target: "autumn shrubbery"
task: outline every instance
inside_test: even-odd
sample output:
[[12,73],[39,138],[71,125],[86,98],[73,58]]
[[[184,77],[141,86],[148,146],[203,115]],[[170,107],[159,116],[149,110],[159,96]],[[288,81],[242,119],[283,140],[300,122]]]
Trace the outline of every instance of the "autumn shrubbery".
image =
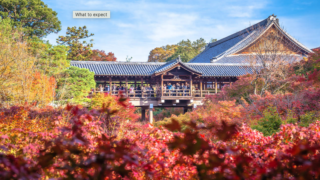
[[[31,121],[38,118],[47,118],[54,123],[43,132],[36,130],[35,125],[30,129],[21,129],[11,134],[1,132],[0,139],[2,149],[0,159],[0,173],[2,178],[30,179],[49,178],[94,179],[151,179],[215,179],[219,178],[232,179],[262,179],[267,178],[296,179],[300,178],[315,179],[319,178],[319,167],[318,163],[320,146],[320,122],[316,121],[308,127],[302,127],[295,124],[287,124],[280,127],[279,131],[270,136],[265,136],[261,133],[245,125],[237,125],[231,122],[224,122],[228,119],[221,119],[221,123],[217,124],[196,123],[195,121],[180,123],[174,120],[160,128],[147,124],[142,126],[135,123],[125,123],[122,137],[109,135],[101,124],[109,118],[117,115],[117,112],[111,112],[108,106],[98,110],[90,110],[75,106],[69,106],[60,111],[46,110],[36,110],[19,108],[3,109],[1,119],[11,119],[23,116],[20,120]],[[119,101],[119,105],[127,106]],[[235,116],[229,113],[230,117]],[[184,131],[181,126],[185,126]]]

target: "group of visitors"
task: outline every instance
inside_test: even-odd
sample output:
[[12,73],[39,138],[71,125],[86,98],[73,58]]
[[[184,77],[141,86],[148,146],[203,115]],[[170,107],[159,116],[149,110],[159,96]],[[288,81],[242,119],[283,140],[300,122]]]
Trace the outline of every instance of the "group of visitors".
[[191,92],[190,91],[191,89],[189,84],[187,83],[178,83],[174,84],[168,83],[169,84],[164,84],[162,88],[158,86],[153,87],[152,85],[145,85],[134,87],[132,84],[128,90],[126,91],[126,86],[118,86],[114,85],[110,88],[109,84],[104,87],[100,84],[97,90],[97,91],[102,92],[109,93],[111,88],[113,92],[113,94],[118,94],[121,90],[124,94],[128,92],[128,96],[133,97],[155,97],[157,92],[161,92],[161,90],[164,90],[164,95],[167,96],[189,96]]
[[189,96],[190,94],[190,86],[187,82],[186,84],[182,83],[181,84],[179,83],[174,84],[168,83],[166,86],[166,84],[163,86],[164,94],[168,96]]
[[[132,84],[131,86],[128,90],[128,93],[130,97],[136,96],[137,97],[142,97],[142,94],[146,94],[143,96],[154,97],[155,97],[155,93],[154,89],[151,85],[149,86],[140,86],[140,85],[135,88]],[[123,91],[121,92],[126,93],[126,87],[122,86],[117,86],[115,85],[111,87],[113,92],[115,92],[112,94],[118,94],[118,92]],[[100,84],[97,90],[98,92],[102,92],[109,93],[110,91],[110,87],[111,86],[107,85],[104,87]]]

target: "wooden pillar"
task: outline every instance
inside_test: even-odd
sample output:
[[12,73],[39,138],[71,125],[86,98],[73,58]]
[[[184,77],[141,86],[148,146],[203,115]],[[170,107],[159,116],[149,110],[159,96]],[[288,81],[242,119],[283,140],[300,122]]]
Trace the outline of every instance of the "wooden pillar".
[[146,109],[143,107],[141,107],[141,121],[145,121],[146,110],[145,112]]
[[128,78],[126,76],[125,81],[126,79],[126,85],[125,90],[127,98],[128,96]]
[[190,94],[192,97],[192,88],[193,84],[192,75],[190,77]]
[[143,89],[144,91],[143,86],[143,77],[141,77],[141,98],[143,98]]
[[202,97],[202,78],[200,81],[200,97]]
[[218,85],[216,77],[215,79],[215,93],[217,94],[218,89]]
[[159,95],[159,90],[160,90],[159,86],[159,82],[160,81],[156,80],[156,84],[155,93],[157,98]]
[[163,95],[163,85],[164,87],[163,82],[163,74],[161,74],[161,89],[160,87],[161,91],[161,98]]
[[112,79],[113,78],[109,77],[109,90],[111,96],[112,94]]

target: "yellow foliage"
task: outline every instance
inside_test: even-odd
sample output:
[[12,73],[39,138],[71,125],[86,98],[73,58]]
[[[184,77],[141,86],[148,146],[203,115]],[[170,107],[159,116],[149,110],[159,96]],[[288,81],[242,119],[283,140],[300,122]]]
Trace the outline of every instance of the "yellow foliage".
[[54,94],[54,85],[55,83],[53,78],[50,78],[43,74],[40,74],[39,68],[37,66],[39,59],[30,53],[28,44],[23,38],[23,32],[18,29],[12,29],[12,27],[5,24],[5,22],[1,22],[0,27],[0,104],[10,105],[14,105],[28,103],[32,103],[36,102],[39,105],[45,105],[51,101]]
[[117,103],[117,102],[114,97],[109,95],[105,95],[104,93],[98,93],[93,95],[90,104],[89,102],[89,107],[93,109],[98,109],[102,108],[103,104],[107,105],[110,104],[110,107],[109,105],[111,111],[118,111],[120,110],[120,106]]
[[[134,114],[135,109],[134,106],[129,105],[127,108],[124,107],[118,103],[118,101],[119,97],[108,95],[110,94],[98,93],[94,95],[89,103],[89,108],[94,109],[101,109],[105,103],[105,106],[108,106],[110,111],[113,112],[117,112],[116,115],[117,116],[121,119],[118,120],[125,120],[136,121],[138,117],[138,115]],[[129,103],[129,102],[128,98],[124,103]]]
[[175,52],[178,47],[177,45],[169,45],[161,47],[154,48],[156,49],[151,50],[148,58],[148,62],[164,62],[175,53]]

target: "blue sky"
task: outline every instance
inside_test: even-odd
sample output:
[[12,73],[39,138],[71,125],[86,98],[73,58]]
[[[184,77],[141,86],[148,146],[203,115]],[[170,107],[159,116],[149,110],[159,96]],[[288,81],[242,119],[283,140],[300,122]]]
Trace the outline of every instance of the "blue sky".
[[[134,0],[43,0],[47,5],[58,13],[58,17],[62,24],[62,30],[57,34],[50,34],[45,38],[55,45],[56,38],[60,35],[65,35],[67,27],[87,25],[89,32],[94,33],[94,49],[104,50],[107,52],[113,52],[119,61],[125,61],[127,56],[133,57],[132,61],[147,61],[150,50],[156,47],[160,47],[169,44],[175,44],[184,39],[196,40],[202,37],[208,42],[211,38],[220,39],[245,28],[274,14],[279,18],[280,24],[286,31],[303,44],[310,48],[320,47],[320,0],[214,0],[162,0],[160,1]],[[111,19],[72,19],[72,11],[82,11],[111,11]]]

